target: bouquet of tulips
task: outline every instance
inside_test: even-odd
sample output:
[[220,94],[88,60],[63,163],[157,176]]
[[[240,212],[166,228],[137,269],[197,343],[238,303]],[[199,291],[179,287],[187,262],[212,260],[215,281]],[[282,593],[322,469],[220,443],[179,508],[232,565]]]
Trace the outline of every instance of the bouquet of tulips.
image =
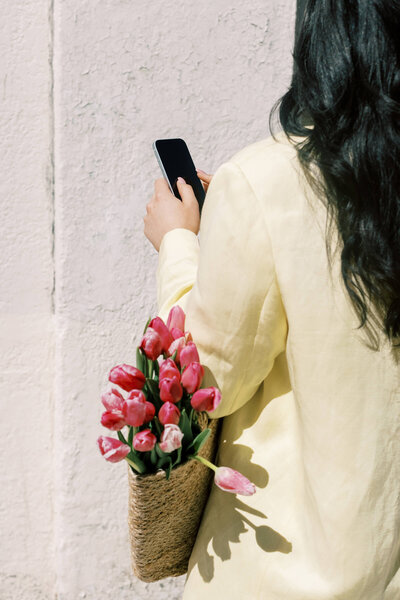
[[[185,313],[178,304],[170,309],[166,325],[160,317],[150,318],[146,324],[140,344],[136,351],[136,366],[121,364],[111,369],[108,379],[123,391],[113,387],[101,395],[101,399],[106,411],[102,414],[101,425],[117,433],[118,439],[101,435],[97,441],[100,452],[108,462],[116,462],[126,460],[135,474],[149,474],[164,470],[168,481],[172,469],[190,460],[198,460],[215,471],[214,483],[224,491],[246,495],[255,494],[255,486],[239,472],[229,467],[218,467],[198,454],[210,433],[210,428],[202,430],[198,422],[198,414],[203,411],[214,412],[221,400],[221,392],[215,387],[201,388],[204,370],[190,332],[185,331]],[[122,392],[128,393],[125,398]]]

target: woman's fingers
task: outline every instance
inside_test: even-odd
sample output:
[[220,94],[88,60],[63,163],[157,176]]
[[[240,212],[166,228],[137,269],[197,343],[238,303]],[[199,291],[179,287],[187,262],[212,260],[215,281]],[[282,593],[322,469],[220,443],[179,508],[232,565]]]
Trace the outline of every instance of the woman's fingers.
[[197,174],[200,180],[202,181],[205,192],[207,192],[208,187],[212,179],[213,175],[208,174],[205,172],[199,169],[196,169]]
[[213,176],[204,172],[204,171],[197,169],[196,169],[198,177],[204,182],[208,184],[210,183]]

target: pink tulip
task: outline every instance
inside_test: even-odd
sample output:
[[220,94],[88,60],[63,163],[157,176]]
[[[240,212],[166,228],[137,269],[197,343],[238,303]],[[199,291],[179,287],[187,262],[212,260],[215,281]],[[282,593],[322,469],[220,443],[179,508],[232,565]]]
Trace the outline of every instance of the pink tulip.
[[193,340],[191,333],[188,331],[186,332],[185,333],[185,337],[186,345],[188,342],[192,342]]
[[170,357],[161,362],[159,369],[159,378],[160,380],[166,377],[171,378],[175,376],[178,377],[179,382],[181,378],[181,373],[176,364]]
[[122,364],[115,367],[110,371],[109,376],[109,381],[118,385],[123,389],[128,392],[134,389],[142,389],[146,381],[144,374],[137,368],[126,364]]
[[168,349],[166,353],[168,357],[171,357],[174,353],[176,350],[177,352],[175,359],[175,362],[179,364],[180,364],[180,353],[182,349],[185,345],[185,340],[184,336],[181,336],[181,337],[174,340]]
[[203,388],[196,391],[193,395],[191,399],[191,404],[194,409],[198,411],[206,411],[211,412],[215,410],[219,404],[221,400],[221,393],[219,389],[215,387],[211,387],[207,388]]
[[157,440],[156,436],[152,433],[150,429],[145,429],[138,432],[134,435],[132,443],[132,447],[137,450],[143,452],[152,450],[156,444]]
[[185,315],[183,309],[179,305],[175,305],[170,309],[167,321],[167,326],[170,331],[174,328],[180,329],[184,333]]
[[161,353],[163,349],[163,342],[160,335],[154,328],[148,327],[144,335],[141,340],[140,347],[148,358],[152,360],[156,360]]
[[162,343],[162,352],[166,352],[168,348],[171,344],[173,340],[173,337],[164,322],[160,317],[155,317],[150,321],[149,326],[156,331],[159,335],[161,339]]
[[97,440],[98,447],[101,453],[107,461],[115,463],[120,461],[124,459],[130,451],[130,447],[118,440],[113,438],[104,436],[100,436]]
[[179,402],[183,394],[183,390],[178,377],[174,376],[172,378],[166,377],[160,380],[159,385],[160,393],[160,397],[163,402],[167,402],[168,401],[174,403]]
[[181,349],[180,356],[180,364],[182,368],[187,367],[190,363],[195,362],[200,363],[200,360],[196,345],[190,341]]
[[156,409],[153,403],[146,400],[145,407],[146,411],[145,414],[145,418],[144,423],[146,423],[150,421],[154,418]]
[[146,398],[141,390],[132,390],[128,396],[123,406],[123,414],[125,418],[126,424],[136,427],[143,425],[145,421],[146,415]]
[[198,362],[192,362],[186,368],[183,372],[181,379],[181,384],[186,390],[189,394],[194,393],[200,386],[202,379],[204,375],[204,369],[202,365]]
[[176,405],[168,401],[163,404],[159,410],[158,414],[158,418],[162,425],[173,424],[178,425],[180,418],[180,411]]
[[125,400],[121,393],[115,388],[112,389],[102,394],[101,399],[103,404],[108,411],[122,411],[122,407]]
[[109,428],[109,429],[114,431],[121,430],[126,424],[124,416],[122,411],[106,411],[102,413],[101,420],[101,424],[105,427]]
[[217,468],[214,479],[214,483],[220,488],[225,491],[246,496],[253,495],[256,491],[255,485],[251,482],[243,475],[237,471],[229,467],[222,466]]
[[181,441],[184,434],[178,426],[174,424],[166,424],[163,431],[161,435],[161,441],[159,444],[160,449],[165,452],[171,452],[181,446]]
[[175,327],[174,326],[171,330],[171,334],[173,338],[173,340],[177,339],[183,336],[184,335],[182,331],[179,329]]

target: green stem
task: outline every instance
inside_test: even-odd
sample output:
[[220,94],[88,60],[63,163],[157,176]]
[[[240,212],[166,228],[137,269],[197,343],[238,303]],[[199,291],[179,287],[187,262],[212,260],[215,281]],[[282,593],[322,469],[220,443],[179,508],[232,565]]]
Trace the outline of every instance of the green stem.
[[158,418],[159,417],[154,417],[154,423],[155,423],[158,434],[161,436],[162,430],[160,422]]
[[[131,449],[132,451],[132,444],[134,435],[141,429],[139,427],[129,426],[129,428],[128,441],[124,440],[126,441],[123,443],[127,443]],[[124,441],[121,437],[123,437],[122,433],[121,435],[120,440],[123,441]]]
[[191,455],[187,458],[191,459],[195,459],[201,462],[216,472],[218,468],[218,467],[213,464],[209,461],[203,457],[196,455]]
[[154,365],[153,361],[149,359],[148,362],[148,378],[151,379],[153,378],[154,366]]
[[129,446],[128,442],[127,441],[122,433],[122,431],[120,430],[118,430],[117,433],[119,440],[123,443],[127,444]]

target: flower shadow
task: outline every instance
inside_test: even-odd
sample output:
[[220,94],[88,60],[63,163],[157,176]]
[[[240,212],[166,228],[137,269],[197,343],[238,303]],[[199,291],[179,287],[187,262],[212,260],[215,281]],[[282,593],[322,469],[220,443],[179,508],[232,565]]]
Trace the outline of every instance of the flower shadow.
[[[266,525],[257,525],[252,517],[264,519],[268,518],[263,512],[249,505],[243,497],[223,491],[214,485],[204,512],[201,527],[201,534],[197,537],[189,565],[189,571],[196,562],[200,574],[205,582],[210,582],[214,574],[214,557],[207,551],[211,541],[213,552],[223,561],[229,560],[231,556],[231,544],[236,544],[241,542],[240,538],[242,534],[251,535],[251,529],[254,537],[254,543],[265,552],[281,552],[287,554],[292,551],[292,545],[283,535]],[[268,474],[265,469],[253,464],[246,471],[246,476],[259,487],[265,487],[268,482]],[[239,449],[242,454],[246,451],[249,455],[253,451],[247,446],[235,445],[235,449]],[[215,514],[218,514],[218,527],[213,526]]]
[[[230,560],[232,553],[232,544],[241,544],[244,536],[254,536],[246,548],[255,548],[254,553],[258,552],[257,547],[267,553],[278,552],[286,554],[292,552],[292,544],[280,533],[264,523],[259,524],[260,520],[269,519],[266,514],[254,506],[253,496],[247,497],[225,492],[213,484],[203,515],[202,520],[189,563],[187,578],[195,564],[204,582],[210,582],[214,575],[214,562],[216,555],[223,561]],[[226,464],[238,470],[258,487],[256,494],[264,494],[269,481],[269,474],[263,466],[252,462],[254,450],[246,445],[234,441],[241,438],[244,431],[252,426],[259,418],[268,404],[289,392],[286,358],[281,354],[269,378],[261,385],[251,401],[252,411],[245,405],[234,414],[224,417],[216,460],[214,464]],[[229,418],[229,428],[226,426]],[[231,461],[235,456],[235,463]]]

